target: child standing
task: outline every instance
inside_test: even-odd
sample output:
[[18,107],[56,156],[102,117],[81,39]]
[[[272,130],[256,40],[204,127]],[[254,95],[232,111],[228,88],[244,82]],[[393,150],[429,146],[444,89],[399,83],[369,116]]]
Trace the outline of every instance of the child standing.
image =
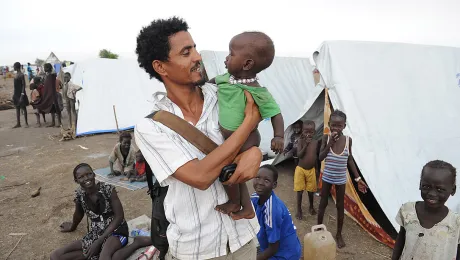
[[[228,73],[218,76],[210,82],[218,85],[219,122],[222,134],[225,139],[229,138],[234,131],[243,123],[246,100],[244,91],[248,91],[251,94],[259,108],[262,118],[271,118],[274,131],[274,137],[271,142],[271,149],[277,153],[281,153],[284,146],[284,123],[279,106],[266,88],[261,86],[258,82],[257,74],[266,69],[271,65],[274,59],[275,51],[273,42],[266,34],[259,32],[245,32],[233,37],[229,45],[230,53],[226,58],[225,65],[228,70]],[[225,214],[230,214],[234,220],[245,218],[250,219],[254,217],[254,213],[247,188],[245,183],[230,186],[224,185],[226,191],[229,197],[229,201],[216,207],[217,210]],[[260,134],[256,128],[250,135],[241,149],[241,153],[253,147],[258,147],[260,144]],[[261,156],[259,163],[263,160]]]
[[397,260],[422,259],[430,260],[433,259],[447,259],[445,260],[459,259],[460,227],[460,215],[448,209],[445,204],[449,197],[454,195],[456,191],[456,169],[450,164],[441,160],[436,160],[428,163],[423,167],[419,187],[423,201],[411,202],[402,205],[396,217],[396,221],[401,227],[394,249],[392,259]]
[[67,71],[64,75],[64,80],[63,91],[62,95],[64,100],[67,113],[69,117],[69,129],[73,129],[76,128],[77,119],[77,115],[75,107],[76,99],[76,93],[81,90],[82,90],[82,87],[77,85],[70,82],[71,78],[71,74]]
[[367,193],[367,186],[361,178],[359,174],[352,155],[352,140],[350,137],[343,135],[343,131],[346,126],[346,115],[342,111],[336,110],[330,114],[329,126],[331,133],[330,135],[324,135],[322,139],[322,143],[319,156],[320,161],[326,160],[322,178],[322,183],[321,198],[318,215],[318,224],[323,224],[324,213],[327,206],[331,187],[335,185],[336,195],[337,221],[337,232],[336,237],[338,249],[346,246],[342,236],[342,230],[344,218],[344,200],[347,177],[347,166],[355,177],[355,180],[358,184],[358,189],[363,193]]
[[299,164],[298,163],[298,141],[301,135],[302,129],[303,124],[301,120],[297,120],[292,126],[293,132],[290,138],[290,141],[286,147],[283,151],[284,155],[292,151],[292,157],[293,155],[295,165]]
[[294,173],[294,189],[297,193],[297,207],[296,218],[300,220],[302,219],[302,200],[303,190],[307,191],[310,205],[309,210],[311,215],[316,215],[316,212],[313,206],[314,194],[317,190],[316,172],[317,152],[318,141],[313,139],[315,132],[315,123],[309,119],[308,121],[304,122],[302,128],[302,133],[298,141],[298,150],[299,162]]
[[257,260],[274,259],[296,260],[300,259],[301,251],[301,246],[296,232],[296,228],[293,223],[290,212],[281,199],[277,197],[273,190],[277,187],[278,171],[273,165],[264,165],[259,170],[258,174],[253,180],[253,185],[255,192],[251,197],[252,202],[255,209],[260,228],[259,232],[257,236],[260,246],[262,252],[257,256]]

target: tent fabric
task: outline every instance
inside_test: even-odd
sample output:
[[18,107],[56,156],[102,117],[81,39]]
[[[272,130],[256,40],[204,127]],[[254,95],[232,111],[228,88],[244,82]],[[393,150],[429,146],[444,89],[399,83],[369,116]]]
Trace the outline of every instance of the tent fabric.
[[63,69],[71,73],[72,77],[71,81],[76,84],[82,86],[83,89],[77,93],[76,97],[78,106],[78,119],[76,132],[77,136],[92,134],[112,132],[116,132],[117,130],[114,113],[114,105],[120,130],[132,129],[137,122],[142,118],[151,113],[153,102],[152,94],[158,91],[165,91],[163,84],[155,79],[149,79],[149,75],[137,65],[136,60],[124,59],[120,60],[114,59],[104,59],[98,58],[77,63]]
[[[460,48],[393,43],[333,41],[323,43],[314,55],[315,62],[328,89],[333,108],[341,110],[347,114],[347,127],[344,133],[353,137],[353,154],[358,167],[383,211],[395,229],[400,230],[394,219],[400,206],[405,202],[420,200],[419,184],[422,167],[431,160],[440,159],[448,162],[459,168],[460,164],[457,149],[460,145],[460,132],[455,130],[460,128],[460,86],[456,76],[460,71]],[[456,212],[460,212],[460,197],[454,196],[447,201],[447,206]]]
[[49,63],[53,65],[57,63],[61,63],[59,59],[57,57],[53,52],[51,52],[47,59],[46,58],[45,63]]
[[[313,70],[308,58],[280,57],[276,57],[270,67],[260,73],[258,76],[260,84],[268,89],[273,96],[280,107],[284,120],[284,125],[285,129],[297,120],[303,117],[313,104],[321,93],[323,89],[315,86],[312,72]],[[203,63],[205,67],[207,75],[210,79],[227,72],[225,68],[224,62],[228,53],[226,52],[208,51],[202,51],[201,54]],[[274,155],[270,148],[270,143],[273,136],[272,122],[268,119],[261,122],[258,128],[261,135],[261,143],[260,148],[272,156]],[[309,119],[318,121],[322,121],[322,113],[316,113],[318,117]],[[287,130],[285,136],[285,144],[287,139]]]

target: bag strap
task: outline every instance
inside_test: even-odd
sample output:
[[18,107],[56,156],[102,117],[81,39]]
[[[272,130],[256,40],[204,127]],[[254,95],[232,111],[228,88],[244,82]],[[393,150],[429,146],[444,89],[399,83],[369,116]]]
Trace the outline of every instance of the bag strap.
[[159,110],[152,113],[149,117],[153,120],[161,123],[169,128],[174,131],[196,147],[198,149],[205,154],[211,153],[218,145],[196,128],[189,123],[183,119],[167,111]]

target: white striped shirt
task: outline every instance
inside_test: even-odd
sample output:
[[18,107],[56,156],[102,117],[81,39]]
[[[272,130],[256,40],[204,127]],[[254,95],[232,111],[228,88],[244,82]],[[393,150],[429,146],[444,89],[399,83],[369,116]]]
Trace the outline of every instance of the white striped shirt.
[[[252,240],[260,229],[257,219],[233,221],[229,216],[218,212],[214,209],[216,205],[223,204],[229,200],[221,182],[217,179],[208,189],[203,191],[192,187],[170,176],[180,167],[193,159],[202,159],[206,156],[182,137],[162,124],[146,118],[137,124],[134,132],[136,143],[150,166],[155,176],[162,186],[170,185],[164,202],[165,214],[170,224],[167,231],[170,254],[179,259],[207,259],[227,255],[227,243],[233,253]],[[224,140],[220,132],[218,122],[217,88],[213,85],[207,83],[202,88],[204,99],[203,112],[195,127],[218,144],[222,144]],[[159,100],[157,99],[153,110],[166,110],[184,119],[181,109],[165,96]],[[156,93],[156,98],[161,93]]]

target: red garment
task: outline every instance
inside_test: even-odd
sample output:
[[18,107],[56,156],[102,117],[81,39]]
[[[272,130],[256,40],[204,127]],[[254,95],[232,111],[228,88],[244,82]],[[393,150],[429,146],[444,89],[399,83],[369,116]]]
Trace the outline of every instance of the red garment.
[[44,86],[45,85],[41,84],[37,87],[37,91],[38,91],[41,97],[43,94]]
[[145,173],[145,162],[136,162],[135,167],[137,176],[143,176]]

